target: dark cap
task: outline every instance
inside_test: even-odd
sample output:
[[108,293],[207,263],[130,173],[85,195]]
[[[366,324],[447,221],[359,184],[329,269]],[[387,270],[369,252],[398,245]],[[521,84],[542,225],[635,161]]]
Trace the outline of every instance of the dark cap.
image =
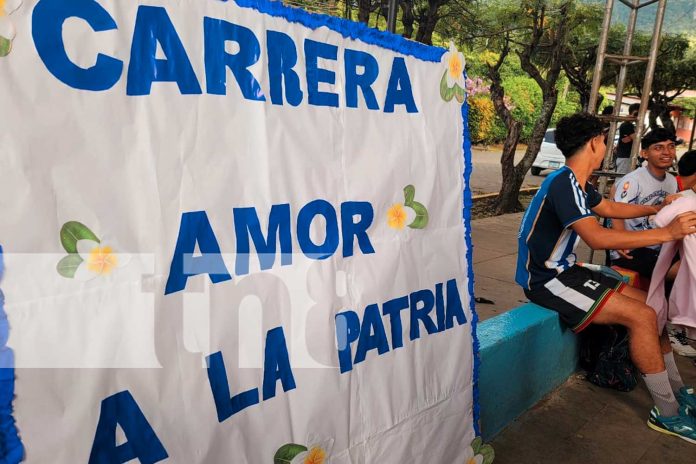
[[648,149],[651,145],[665,141],[669,141],[676,142],[676,136],[670,131],[664,128],[659,127],[649,132],[642,138],[641,143],[641,149]]
[[696,150],[692,150],[685,153],[681,157],[678,162],[678,171],[679,175],[683,177],[690,176],[696,173]]

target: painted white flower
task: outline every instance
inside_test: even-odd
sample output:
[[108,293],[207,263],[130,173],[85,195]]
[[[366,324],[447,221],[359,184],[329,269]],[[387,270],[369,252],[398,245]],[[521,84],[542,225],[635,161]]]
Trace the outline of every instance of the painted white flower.
[[0,36],[11,41],[16,36],[16,29],[9,16],[21,6],[23,0],[0,0]]
[[84,239],[77,241],[76,245],[78,253],[82,261],[75,272],[74,279],[81,281],[86,281],[91,280],[97,277],[104,276],[111,274],[115,269],[123,267],[130,261],[130,255],[123,253],[117,253],[116,248],[102,241],[101,243],[91,240]]
[[307,442],[314,443],[308,446],[308,450],[299,454],[294,458],[292,459],[291,464],[325,464],[329,463],[329,459],[333,446],[334,442],[333,438],[322,440],[311,440],[311,437]]
[[467,446],[464,451],[463,456],[462,464],[482,464],[484,459],[483,455],[479,454],[475,454],[471,446]]
[[450,43],[449,50],[442,56],[441,63],[447,68],[446,78],[448,87],[451,88],[456,84],[463,89],[465,88],[464,70],[465,66],[465,59],[463,53],[459,52],[452,41]]

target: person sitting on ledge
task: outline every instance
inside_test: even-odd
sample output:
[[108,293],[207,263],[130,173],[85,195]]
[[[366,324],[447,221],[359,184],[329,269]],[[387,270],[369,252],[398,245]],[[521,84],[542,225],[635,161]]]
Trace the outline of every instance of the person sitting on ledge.
[[615,324],[624,326],[628,329],[631,359],[640,371],[655,404],[649,414],[648,427],[696,444],[696,395],[693,388],[684,385],[675,363],[667,333],[658,334],[656,312],[646,304],[646,293],[601,273],[577,264],[574,252],[580,237],[593,249],[634,249],[680,239],[696,232],[696,212],[679,214],[667,227],[641,231],[625,231],[603,228],[592,214],[610,218],[629,219],[656,214],[662,206],[626,204],[605,200],[587,180],[601,164],[605,153],[606,135],[605,125],[596,116],[581,113],[560,119],[556,129],[556,144],[566,159],[566,166],[548,176],[526,211],[520,227],[516,280],[532,302],[557,312],[563,322],[578,333],[590,324]]

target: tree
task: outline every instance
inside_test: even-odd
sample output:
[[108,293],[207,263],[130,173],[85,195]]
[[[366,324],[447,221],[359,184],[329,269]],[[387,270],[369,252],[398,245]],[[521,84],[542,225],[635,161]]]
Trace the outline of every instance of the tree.
[[[599,4],[582,4],[576,9],[574,21],[580,25],[573,28],[573,33],[569,35],[562,54],[562,67],[571,84],[578,94],[580,99],[580,103],[583,111],[590,112],[589,104],[594,70],[601,31],[604,10]],[[608,38],[608,50],[612,50],[612,53],[622,53],[625,37],[625,29],[621,26],[615,26],[610,30]],[[605,63],[602,75],[602,85],[614,85],[618,72],[618,67],[609,65]],[[596,105],[601,105],[602,96],[600,95]]]
[[[491,12],[489,27],[490,35],[487,45],[498,46],[500,51],[498,61],[489,65],[487,74],[491,82],[491,96],[497,113],[508,129],[501,156],[502,186],[494,206],[496,215],[520,210],[519,193],[524,177],[529,170],[539,150],[558,101],[557,83],[562,69],[562,55],[567,43],[575,0],[556,1],[550,0],[524,0],[520,4],[499,3],[498,11]],[[518,57],[523,71],[532,78],[541,91],[542,101],[538,117],[535,123],[523,158],[515,165],[515,152],[520,138],[522,123],[518,121],[505,103],[505,91],[500,71],[503,64],[513,51]],[[511,19],[506,25],[499,21],[502,17]]]
[[[658,52],[657,66],[653,78],[653,83],[649,99],[649,119],[651,128],[658,127],[658,118],[664,127],[674,132],[675,128],[670,116],[670,104],[687,90],[696,86],[696,51],[690,47],[689,39],[682,35],[664,35],[661,40]],[[638,97],[642,97],[646,64],[630,66],[627,76],[627,90]],[[646,57],[649,53],[652,36],[648,34],[638,33],[634,39],[634,53]]]
[[[399,4],[402,12],[403,36],[407,38],[412,38],[415,31],[415,40],[419,42],[432,45],[434,33],[438,30],[446,31],[444,35],[448,37],[457,36],[451,29],[466,27],[474,17],[474,6],[475,0],[400,0]],[[443,27],[441,23],[448,23]]]

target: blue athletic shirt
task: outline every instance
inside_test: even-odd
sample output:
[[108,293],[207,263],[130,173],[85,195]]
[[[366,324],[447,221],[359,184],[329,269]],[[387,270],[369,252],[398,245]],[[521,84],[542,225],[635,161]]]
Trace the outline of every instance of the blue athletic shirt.
[[578,234],[569,226],[581,219],[592,216],[591,208],[597,207],[603,198],[592,185],[587,182],[584,192],[571,169],[566,166],[548,176],[533,199],[522,220],[518,237],[518,255],[516,275],[516,282],[526,290],[535,290],[575,264],[576,258],[574,251],[579,241]]

